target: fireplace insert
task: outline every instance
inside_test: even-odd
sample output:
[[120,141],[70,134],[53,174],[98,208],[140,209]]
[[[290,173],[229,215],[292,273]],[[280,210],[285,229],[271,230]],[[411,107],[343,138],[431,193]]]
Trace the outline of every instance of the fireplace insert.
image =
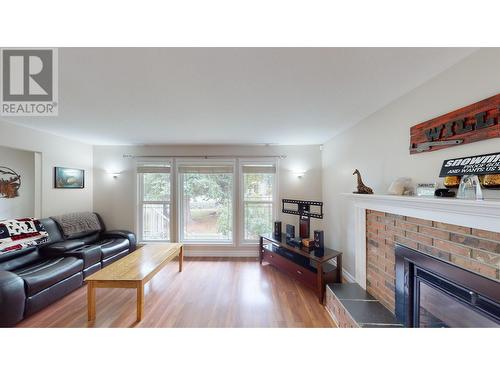
[[401,245],[397,244],[395,248],[396,260],[396,316],[400,323],[407,327],[500,327],[500,283],[451,264]]

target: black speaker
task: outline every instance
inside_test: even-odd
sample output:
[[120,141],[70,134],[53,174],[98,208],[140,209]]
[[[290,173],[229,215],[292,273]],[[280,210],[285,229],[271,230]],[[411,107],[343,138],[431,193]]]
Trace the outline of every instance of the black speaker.
[[315,248],[319,249],[323,249],[324,247],[324,231],[320,230],[315,230],[314,233],[314,244]]
[[282,222],[280,221],[275,221],[274,224],[274,237],[281,237],[282,229]]
[[300,238],[304,239],[308,239],[310,234],[310,219],[309,217],[301,216],[299,220],[299,230]]
[[290,224],[287,224],[286,227],[286,237],[289,238],[295,238],[295,226]]

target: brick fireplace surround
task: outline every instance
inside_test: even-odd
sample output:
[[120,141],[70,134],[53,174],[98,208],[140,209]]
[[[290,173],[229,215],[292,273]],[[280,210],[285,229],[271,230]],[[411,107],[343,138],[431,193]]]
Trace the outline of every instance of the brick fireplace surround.
[[395,261],[394,244],[399,243],[419,251],[433,256],[489,278],[500,281],[500,233],[406,216],[366,209],[366,283],[367,291],[394,313],[395,309]]

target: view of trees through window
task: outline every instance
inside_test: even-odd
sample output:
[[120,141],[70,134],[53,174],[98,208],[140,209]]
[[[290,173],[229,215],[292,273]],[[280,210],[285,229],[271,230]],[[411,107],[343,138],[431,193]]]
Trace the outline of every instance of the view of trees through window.
[[143,173],[144,185],[144,201],[170,201],[170,174],[166,173]]
[[183,237],[187,240],[214,240],[231,241],[233,232],[232,207],[232,189],[233,177],[232,173],[183,173],[183,190],[182,194],[183,198]]
[[244,240],[257,240],[259,235],[272,232],[273,204],[274,174],[268,173],[244,173],[244,192],[243,196],[244,202]]
[[142,239],[146,241],[151,241],[170,240],[170,173],[142,173],[142,190],[143,194],[141,207],[142,211]]

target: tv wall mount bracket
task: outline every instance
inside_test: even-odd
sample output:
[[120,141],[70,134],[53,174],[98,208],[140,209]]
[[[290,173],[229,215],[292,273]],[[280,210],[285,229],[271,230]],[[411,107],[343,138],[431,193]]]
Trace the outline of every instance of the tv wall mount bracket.
[[[323,202],[313,201],[298,200],[288,199],[282,199],[282,212],[285,213],[300,216],[317,218],[318,219],[323,219]],[[297,210],[286,209],[285,206],[287,204],[297,204]],[[321,208],[319,213],[310,211],[311,206],[315,206]]]

